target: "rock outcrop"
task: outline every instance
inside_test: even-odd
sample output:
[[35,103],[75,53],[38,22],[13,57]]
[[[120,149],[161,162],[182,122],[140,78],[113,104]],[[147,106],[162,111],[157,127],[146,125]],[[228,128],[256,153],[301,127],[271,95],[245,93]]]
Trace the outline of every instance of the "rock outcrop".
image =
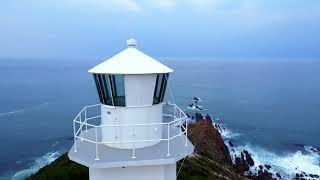
[[[244,150],[240,153],[242,154],[238,157],[236,156],[233,158],[235,159],[234,166],[235,169],[239,174],[244,175],[246,171],[249,171],[250,169],[250,167],[254,166],[254,161],[248,151]],[[250,171],[249,173],[251,173]]]
[[229,152],[227,147],[224,142],[218,129],[218,128],[213,125],[211,117],[207,114],[204,118],[200,113],[196,113],[196,122],[188,126],[188,135],[190,140],[195,146],[194,156],[186,158],[183,164],[180,161],[177,166],[178,168],[182,165],[181,170],[177,178],[183,180],[194,179],[244,179],[248,179],[247,178],[239,174],[234,170]]

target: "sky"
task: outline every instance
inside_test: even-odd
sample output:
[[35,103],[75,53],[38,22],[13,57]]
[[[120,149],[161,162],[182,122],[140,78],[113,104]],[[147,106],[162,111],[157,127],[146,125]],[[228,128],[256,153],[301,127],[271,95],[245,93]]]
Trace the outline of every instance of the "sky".
[[126,40],[130,37],[137,39],[138,48],[150,55],[157,57],[186,58],[201,57],[207,58],[220,57],[259,57],[320,58],[320,0],[314,0],[27,0],[0,0],[0,59],[10,58],[25,59],[35,58],[46,59],[86,59],[110,57],[126,47]]

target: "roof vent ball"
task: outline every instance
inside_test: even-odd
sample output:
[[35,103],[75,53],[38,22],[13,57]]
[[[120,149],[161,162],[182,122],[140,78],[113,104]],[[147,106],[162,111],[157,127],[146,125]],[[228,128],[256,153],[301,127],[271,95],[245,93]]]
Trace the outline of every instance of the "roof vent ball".
[[137,43],[136,44],[136,40],[133,38],[131,38],[127,40],[127,45],[128,47],[132,47],[135,48]]

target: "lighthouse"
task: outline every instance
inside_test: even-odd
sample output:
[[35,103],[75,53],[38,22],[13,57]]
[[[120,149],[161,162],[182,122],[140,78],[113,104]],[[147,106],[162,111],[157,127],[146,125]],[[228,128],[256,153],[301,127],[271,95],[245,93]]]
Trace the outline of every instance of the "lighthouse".
[[187,138],[188,131],[187,122],[187,116],[173,101],[169,102],[165,102],[166,89],[170,88],[169,79],[173,70],[137,49],[137,44],[135,39],[132,38],[127,41],[127,48],[103,62],[90,69],[88,72],[92,74],[97,91],[97,95],[100,102],[97,104],[85,106],[73,120],[74,143],[68,154],[70,159],[89,168],[89,178],[92,180],[151,180],[175,180],[177,175],[176,170],[176,162],[193,153],[194,147]]

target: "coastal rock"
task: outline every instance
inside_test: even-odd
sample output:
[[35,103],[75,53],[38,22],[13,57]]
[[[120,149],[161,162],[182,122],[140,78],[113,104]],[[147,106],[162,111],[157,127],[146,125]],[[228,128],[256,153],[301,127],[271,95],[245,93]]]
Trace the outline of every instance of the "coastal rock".
[[255,178],[253,179],[260,180],[273,180],[272,175],[273,174],[265,170],[264,171],[260,170],[258,172],[258,176]]
[[246,171],[249,171],[249,165],[244,161],[242,161],[240,157],[237,157],[235,161],[235,166],[236,170],[239,174],[244,175],[245,170]]
[[229,145],[230,147],[234,147],[234,146],[231,140],[229,140]]
[[247,162],[251,167],[254,166],[254,161],[252,157],[251,158],[251,154],[249,154],[249,152],[245,150],[243,151],[245,155],[245,157]]
[[319,178],[320,176],[315,174],[310,174],[308,175],[312,178]]
[[278,173],[276,173],[276,175],[280,180],[282,178],[280,174]]
[[195,113],[195,120],[198,121],[203,120],[203,117],[201,113]]
[[[243,173],[250,170],[250,167],[254,166],[254,161],[248,151],[244,150],[243,150],[240,155],[240,157],[235,157],[235,162],[234,166],[237,172],[241,174],[245,174]],[[263,168],[262,166],[260,167],[259,165],[260,170],[264,169]]]
[[[231,165],[232,164],[230,155],[227,146],[225,145],[220,133],[216,128],[215,130],[210,117],[210,120],[206,119],[197,119],[197,122],[188,126],[188,135],[190,139],[190,141],[194,144],[195,148],[195,153],[198,154],[202,154],[213,160],[217,161]],[[199,113],[195,113],[200,115],[196,115],[196,117],[201,117],[203,116]]]
[[243,162],[240,157],[236,157],[235,160],[235,167],[236,171],[240,174],[243,174],[244,172]]
[[206,114],[205,119],[211,122],[212,124],[212,119],[210,115],[208,114]]
[[220,133],[223,132],[222,127],[221,129],[220,125],[217,124],[217,129]]
[[301,173],[296,173],[295,178],[296,179],[303,179],[301,178],[305,179],[303,177],[305,176]]
[[242,152],[241,151],[241,155],[240,157],[236,157],[235,160],[235,164],[234,166],[237,172],[240,174],[244,175],[245,170],[246,171],[249,171],[250,169],[250,167],[244,157],[244,153]]
[[241,160],[243,164],[243,170],[245,171],[249,171],[250,168],[247,161],[246,160],[244,156],[244,154],[245,153],[241,152]]
[[266,164],[264,165],[267,169],[268,170],[272,169],[271,168],[271,166]]
[[[196,122],[188,126],[188,136],[190,140],[195,146],[194,156],[185,159],[184,165],[182,166],[181,171],[177,179],[179,180],[192,179],[240,179],[248,179],[241,175],[237,173],[233,167],[229,151],[222,138],[217,124],[213,122],[211,117],[207,115],[202,119],[198,119],[204,116],[196,115],[198,118]],[[181,162],[177,164],[178,168]]]

